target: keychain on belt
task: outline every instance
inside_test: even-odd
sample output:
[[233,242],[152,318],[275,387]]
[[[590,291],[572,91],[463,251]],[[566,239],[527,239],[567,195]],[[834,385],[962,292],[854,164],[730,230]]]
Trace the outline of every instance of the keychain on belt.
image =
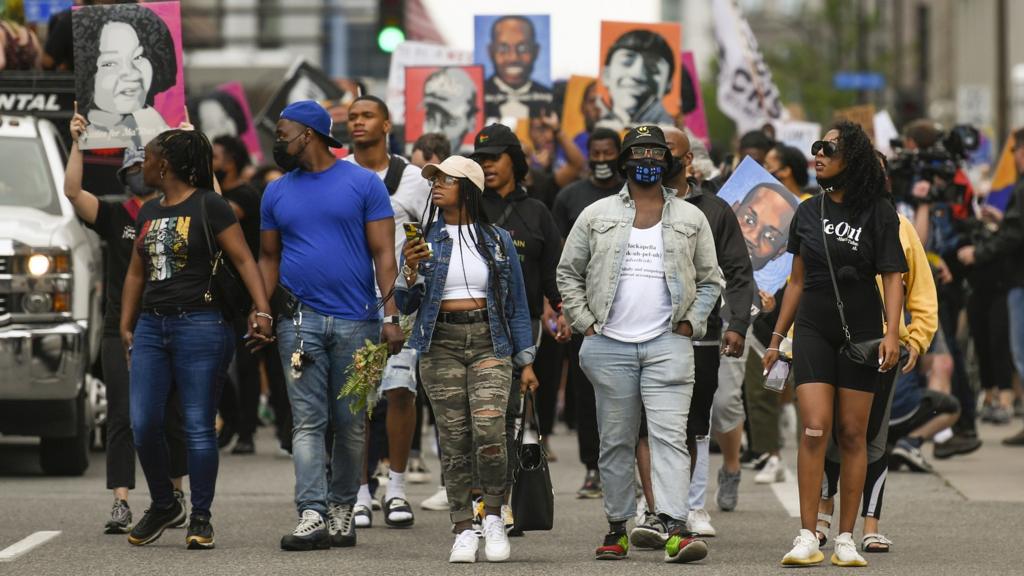
[[296,335],[298,339],[298,344],[297,348],[291,355],[290,359],[291,375],[293,380],[298,380],[302,375],[305,365],[314,363],[314,358],[304,351],[304,341],[301,336],[302,313],[300,309],[293,317],[293,324],[296,329]]

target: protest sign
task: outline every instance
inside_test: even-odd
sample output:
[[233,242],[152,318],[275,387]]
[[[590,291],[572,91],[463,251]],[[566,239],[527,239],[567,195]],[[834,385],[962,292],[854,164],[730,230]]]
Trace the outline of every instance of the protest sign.
[[620,130],[641,124],[673,124],[680,107],[680,83],[678,79],[681,72],[681,26],[677,23],[635,23],[602,21],[601,28],[600,94],[603,112],[600,124]]
[[746,157],[737,168],[719,191],[718,197],[730,204],[737,217],[741,231],[747,244],[754,270],[754,278],[759,290],[774,293],[785,284],[792,266],[792,255],[786,252],[789,235],[789,228],[800,200],[751,157]]
[[680,75],[681,107],[686,128],[702,141],[706,148],[710,148],[710,140],[701,87],[697,73],[693,53],[688,51],[682,53],[682,74]]
[[420,66],[473,65],[473,54],[469,51],[455,49],[440,45],[421,42],[407,41],[399,45],[391,56],[386,97],[393,125],[404,125],[406,121],[405,116],[405,68],[409,66]]
[[814,142],[820,139],[821,135],[821,125],[817,123],[800,121],[777,121],[772,123],[775,130],[775,140],[784,144],[797,148],[803,155],[809,159],[811,158],[810,151]]
[[835,121],[840,121],[845,120],[860,125],[865,132],[874,144],[875,133],[874,128],[876,110],[874,105],[870,104],[847,107],[835,110],[833,117]]
[[221,136],[238,137],[245,145],[254,163],[262,163],[263,157],[258,137],[243,86],[238,82],[230,82],[219,86],[212,92],[189,102],[190,119],[197,129],[203,132],[211,142]]
[[181,123],[185,116],[185,101],[179,2],[155,2],[157,3],[81,6],[73,10],[72,21],[78,110],[90,123],[79,144],[82,149],[142,147],[158,134]]
[[551,54],[550,17],[546,15],[478,15],[474,17],[475,33],[474,62],[483,66],[486,79],[485,86],[485,114],[488,123],[508,118],[522,118],[537,117],[550,111],[553,100],[550,67]]
[[[271,133],[275,132],[277,121],[281,113],[287,105],[302,100],[313,100],[328,108],[345,96],[345,91],[322,71],[300,57],[293,64],[285,76],[285,80],[278,88],[259,115],[258,125]],[[334,129],[343,132],[344,129],[336,124]]]
[[406,68],[405,136],[407,141],[413,142],[423,134],[431,132],[442,133],[448,138],[453,153],[472,147],[474,136],[484,127],[483,66],[442,66],[426,67],[414,66]]
[[574,144],[586,155],[588,148],[589,134],[594,128],[601,117],[603,109],[599,103],[600,98],[596,78],[584,76],[573,76],[568,80],[563,101],[563,106],[561,118],[561,129],[565,132],[573,135]]

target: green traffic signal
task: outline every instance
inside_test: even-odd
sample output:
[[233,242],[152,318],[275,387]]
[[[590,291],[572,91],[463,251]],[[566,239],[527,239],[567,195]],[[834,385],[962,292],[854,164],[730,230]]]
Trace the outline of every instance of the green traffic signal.
[[403,30],[396,26],[390,25],[381,29],[377,37],[378,47],[385,53],[391,53],[396,49],[398,45],[405,41],[405,34]]

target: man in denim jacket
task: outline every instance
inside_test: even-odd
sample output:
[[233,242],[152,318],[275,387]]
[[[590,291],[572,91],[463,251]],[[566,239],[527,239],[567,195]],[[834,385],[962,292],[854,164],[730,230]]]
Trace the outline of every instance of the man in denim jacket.
[[656,512],[668,531],[665,562],[690,562],[706,557],[707,543],[690,537],[686,526],[689,461],[685,433],[694,380],[693,338],[700,338],[724,284],[709,224],[700,210],[676,196],[676,191],[662,186],[662,179],[674,162],[661,129],[643,124],[630,131],[623,143],[618,165],[628,180],[620,193],[592,204],[580,215],[565,243],[557,275],[565,314],[574,331],[586,334],[580,353],[580,365],[595,387],[600,437],[599,469],[604,483],[604,499],[610,530],[595,555],[602,559],[624,558],[629,548],[624,523],[635,513],[635,454],[642,408],[646,410],[651,449]]

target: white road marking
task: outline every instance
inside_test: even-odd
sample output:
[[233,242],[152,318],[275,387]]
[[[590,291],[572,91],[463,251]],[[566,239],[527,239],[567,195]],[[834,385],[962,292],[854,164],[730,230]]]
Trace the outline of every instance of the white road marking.
[[785,482],[775,483],[771,484],[772,490],[782,506],[784,507],[790,517],[795,518],[800,518],[800,507],[798,487],[795,475],[787,467]]
[[14,560],[34,548],[60,535],[62,531],[38,531],[15,543],[0,551],[0,562],[5,562]]

